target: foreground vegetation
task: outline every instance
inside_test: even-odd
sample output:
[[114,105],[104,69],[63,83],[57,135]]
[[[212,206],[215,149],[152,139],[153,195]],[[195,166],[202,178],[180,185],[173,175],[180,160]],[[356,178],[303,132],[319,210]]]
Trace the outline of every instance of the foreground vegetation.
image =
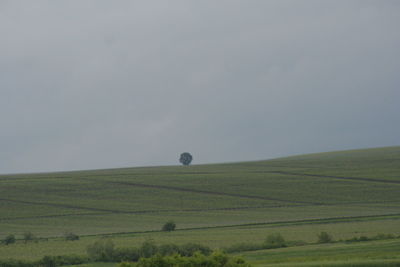
[[[400,266],[400,237],[381,234],[371,238],[364,236],[354,237],[350,239],[335,241],[329,233],[321,232],[316,243],[308,243],[296,241],[288,241],[279,233],[271,234],[261,243],[240,243],[221,250],[212,251],[209,247],[199,244],[190,243],[182,245],[177,245],[172,243],[160,245],[151,240],[146,241],[138,247],[116,247],[111,239],[102,238],[87,246],[85,255],[45,256],[39,260],[30,261],[12,260],[0,260],[0,266],[5,267],[54,267],[77,264],[81,267],[108,266],[115,266],[119,262],[118,267],[150,267],[159,266],[163,267],[192,266],[239,267],[250,266]],[[222,251],[235,254],[233,259]]]
[[[0,260],[13,259],[31,261],[41,260],[44,256],[77,255],[84,256],[88,246],[102,237],[111,237],[116,247],[138,247],[144,242],[150,239],[161,245],[173,243],[179,246],[192,241],[214,249],[221,248],[227,250],[244,243],[261,245],[270,234],[280,233],[288,243],[289,248],[280,248],[275,251],[288,251],[318,242],[318,233],[328,232],[334,241],[342,241],[333,245],[349,247],[344,241],[356,237],[364,237],[372,242],[387,242],[369,240],[381,233],[400,236],[400,147],[385,148],[326,153],[292,157],[266,161],[208,165],[169,167],[137,168],[56,173],[5,175],[0,176],[0,239],[5,240],[12,235],[16,242],[0,244]],[[251,263],[261,264],[250,254],[246,255]],[[356,260],[384,260],[375,256]],[[284,264],[267,260],[268,264]]]

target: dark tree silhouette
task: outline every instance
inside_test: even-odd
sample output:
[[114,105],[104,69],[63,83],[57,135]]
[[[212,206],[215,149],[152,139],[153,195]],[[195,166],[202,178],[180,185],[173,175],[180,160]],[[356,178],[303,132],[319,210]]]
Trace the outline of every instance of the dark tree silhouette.
[[162,230],[162,231],[166,231],[171,232],[169,231],[174,231],[176,227],[176,225],[173,221],[169,221],[163,225]]
[[191,154],[187,152],[185,152],[181,154],[180,157],[179,161],[184,165],[190,165],[191,161],[192,163],[193,158]]

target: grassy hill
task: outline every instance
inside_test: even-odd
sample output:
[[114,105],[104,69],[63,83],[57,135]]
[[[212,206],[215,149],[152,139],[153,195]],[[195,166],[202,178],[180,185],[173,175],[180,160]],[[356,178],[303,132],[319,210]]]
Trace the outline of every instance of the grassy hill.
[[[112,235],[117,245],[133,245],[150,238],[162,243],[173,241],[179,243],[190,241],[202,243],[215,247],[222,247],[243,241],[260,242],[271,232],[280,232],[289,240],[315,241],[316,234],[322,231],[329,231],[337,239],[363,235],[371,236],[380,233],[400,234],[400,147],[382,148],[324,153],[290,157],[265,161],[206,165],[113,169],[75,172],[8,175],[0,175],[0,239],[11,233],[21,238],[24,232],[30,231],[37,236],[49,238],[49,242],[41,242],[29,247],[30,253],[20,253],[29,246],[22,243],[0,248],[0,258],[8,257],[33,258],[47,254],[84,253],[86,245],[102,235]],[[65,232],[73,232],[81,236],[81,240],[70,245],[60,239]],[[167,220],[175,220],[178,231],[167,233],[159,231]]]

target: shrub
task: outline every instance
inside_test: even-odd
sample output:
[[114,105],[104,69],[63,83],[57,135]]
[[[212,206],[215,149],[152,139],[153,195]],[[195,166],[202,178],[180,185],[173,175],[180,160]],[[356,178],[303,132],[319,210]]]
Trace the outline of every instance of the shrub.
[[124,261],[128,261],[132,262],[134,261],[138,261],[140,257],[140,254],[139,249],[135,248],[116,248],[113,253],[113,257],[114,261],[120,261],[118,262]]
[[6,260],[0,260],[0,266],[3,267],[53,267],[69,265],[76,265],[86,263],[90,262],[89,261],[88,257],[73,255],[67,255],[65,256],[45,256],[40,260],[33,261],[29,261],[13,260],[14,259]]
[[264,243],[264,248],[268,248],[267,249],[271,248],[275,248],[286,247],[286,244],[284,239],[281,234],[277,233],[276,234],[272,234],[268,235]]
[[212,254],[212,259],[219,264],[216,266],[226,266],[226,265],[229,260],[229,259],[228,255],[220,251],[217,251]]
[[166,231],[171,232],[169,231],[174,231],[176,227],[176,225],[173,221],[169,221],[165,223],[162,228],[162,231]]
[[163,256],[167,256],[175,254],[179,254],[180,248],[178,245],[172,244],[165,244],[158,247],[158,253],[159,253]]
[[37,241],[37,239],[35,235],[31,232],[26,232],[23,234],[23,238],[25,242],[26,243],[30,241]]
[[140,257],[148,258],[155,255],[158,251],[158,249],[155,243],[151,240],[146,240],[139,249],[139,253]]
[[37,267],[38,265],[38,264],[33,262],[29,262],[18,260],[13,259],[9,259],[7,260],[0,260],[0,266],[3,267]]
[[41,264],[45,267],[56,267],[56,262],[55,257],[49,256],[44,256],[42,260],[41,259]]
[[320,232],[322,233],[318,234],[318,243],[329,243],[333,241],[333,239],[331,235],[326,232]]
[[88,258],[84,256],[70,255],[65,255],[63,256],[44,256],[36,265],[36,266],[45,267],[53,267],[69,265],[76,265],[90,262]]
[[92,244],[87,247],[87,253],[90,258],[95,261],[105,261],[103,262],[111,261],[113,260],[114,248],[114,243],[109,239],[101,239]]
[[65,240],[70,241],[74,241],[79,240],[79,236],[71,232],[68,232],[64,234]]
[[3,243],[6,245],[12,244],[16,242],[16,239],[14,235],[12,234],[8,235],[3,241]]
[[190,243],[186,243],[188,244],[181,245],[179,249],[179,254],[183,256],[192,256],[197,252],[199,252],[204,255],[209,255],[213,252],[212,251],[208,246],[205,246],[200,244]]

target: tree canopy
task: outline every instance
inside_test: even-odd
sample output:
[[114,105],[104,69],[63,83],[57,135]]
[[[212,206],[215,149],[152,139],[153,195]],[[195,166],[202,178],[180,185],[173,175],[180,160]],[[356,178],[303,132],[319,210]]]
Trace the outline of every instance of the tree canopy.
[[179,161],[184,165],[190,165],[191,161],[192,163],[193,158],[191,154],[187,152],[185,152],[181,154],[180,157]]

